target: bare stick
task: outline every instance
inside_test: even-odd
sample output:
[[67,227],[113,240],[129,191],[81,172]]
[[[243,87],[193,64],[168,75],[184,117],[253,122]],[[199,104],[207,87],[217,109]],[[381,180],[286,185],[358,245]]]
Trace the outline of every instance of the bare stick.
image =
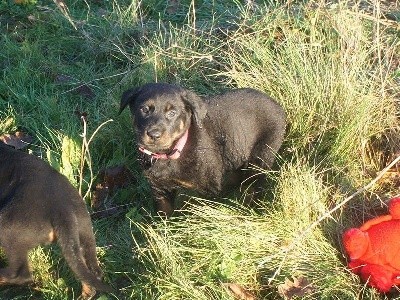
[[[81,156],[80,177],[79,192],[83,198],[84,199],[89,195],[94,179],[92,167],[92,162],[89,147],[94,137],[102,127],[108,123],[113,121],[114,120],[110,119],[106,121],[99,125],[91,136],[87,140],[87,125],[85,117],[82,116],[81,119],[83,123],[83,132],[81,136],[82,138],[82,151]],[[81,191],[82,193],[83,174],[85,162],[86,161],[90,174],[90,181],[88,185],[88,188],[85,194],[85,195],[82,196]]]
[[53,1],[57,6],[61,12],[73,27],[76,31],[77,29],[77,28],[74,22],[70,16],[69,14],[69,10],[67,6],[63,0],[53,0]]
[[85,155],[87,143],[86,144],[87,129],[87,125],[86,120],[84,116],[81,116],[81,120],[83,123],[83,132],[81,136],[83,138],[81,152],[80,168],[79,181],[79,193],[82,197],[82,191],[83,175],[83,171],[85,159]]

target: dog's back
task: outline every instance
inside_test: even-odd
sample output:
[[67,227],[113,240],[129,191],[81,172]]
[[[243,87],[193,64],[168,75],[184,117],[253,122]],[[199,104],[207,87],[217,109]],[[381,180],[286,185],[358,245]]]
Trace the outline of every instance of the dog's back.
[[0,278],[3,282],[13,284],[23,284],[32,280],[27,264],[27,253],[31,248],[57,240],[60,245],[64,257],[75,274],[84,284],[84,292],[88,292],[89,286],[101,291],[111,291],[111,288],[100,280],[102,273],[98,265],[95,249],[95,241],[90,216],[82,199],[77,191],[64,176],[60,174],[43,161],[31,155],[15,150],[0,142],[0,245],[4,248],[8,261],[8,267],[0,270]]
[[211,122],[206,122],[211,129],[212,134],[218,137],[224,137],[225,140],[223,149],[226,153],[225,157],[238,160],[237,164],[246,163],[253,163],[263,167],[271,167],[274,160],[275,156],[283,141],[286,124],[286,115],[282,107],[274,100],[265,94],[257,90],[248,88],[229,91],[221,95],[214,96],[207,99],[208,107],[208,117]]
[[[0,222],[6,222],[25,223],[27,228],[32,228],[32,224],[40,222],[42,230],[47,232],[61,216],[70,215],[82,216],[84,220],[89,216],[82,199],[74,187],[68,181],[65,177],[52,168],[46,163],[38,158],[20,151],[15,150],[8,146],[0,142]],[[46,237],[44,241],[40,232],[35,232],[40,235],[33,235],[32,239],[40,239],[40,243],[48,242]],[[8,224],[9,227],[14,224]]]

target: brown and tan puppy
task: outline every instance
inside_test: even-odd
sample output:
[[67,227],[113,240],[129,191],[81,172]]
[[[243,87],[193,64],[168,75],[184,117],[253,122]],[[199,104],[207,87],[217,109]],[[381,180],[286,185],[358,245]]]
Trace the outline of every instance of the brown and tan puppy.
[[102,273],[97,261],[95,240],[90,216],[82,199],[77,191],[64,176],[60,174],[43,161],[31,155],[14,149],[0,141],[0,245],[4,250],[7,260],[7,267],[0,270],[0,285],[12,284],[19,285],[30,283],[32,279],[28,264],[28,251],[39,245],[51,243],[57,241],[68,264],[76,276],[82,283],[82,297],[87,298],[94,294],[96,290],[107,292],[112,292],[111,288],[101,281]]
[[137,143],[147,162],[144,172],[151,185],[159,211],[171,214],[174,208],[174,198],[178,189],[183,188],[192,190],[203,196],[218,196],[240,185],[255,173],[247,171],[251,164],[267,169],[272,166],[277,152],[282,143],[285,129],[285,113],[280,105],[264,93],[253,89],[235,89],[220,95],[202,98],[190,91],[176,85],[161,83],[149,83],[137,88],[130,89],[122,95],[120,113],[128,104],[132,114]]

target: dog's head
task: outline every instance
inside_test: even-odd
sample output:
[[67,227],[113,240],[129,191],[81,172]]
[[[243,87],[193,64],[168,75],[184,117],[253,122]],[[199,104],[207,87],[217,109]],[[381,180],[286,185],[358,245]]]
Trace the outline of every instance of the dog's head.
[[201,128],[203,120],[207,112],[204,102],[196,95],[192,92],[175,85],[162,83],[151,83],[125,91],[122,96],[120,107],[120,114],[128,104],[133,116],[133,120],[139,146],[158,153],[168,153],[171,149],[176,141],[186,132],[192,123]]

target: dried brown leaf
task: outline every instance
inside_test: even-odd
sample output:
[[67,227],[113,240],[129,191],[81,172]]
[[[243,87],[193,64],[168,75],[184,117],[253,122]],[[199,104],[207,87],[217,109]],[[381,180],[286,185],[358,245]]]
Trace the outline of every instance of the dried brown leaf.
[[111,167],[105,169],[100,172],[100,177],[102,178],[105,185],[107,187],[112,191],[117,188],[123,188],[129,185],[134,179],[133,175],[127,167],[123,165],[120,165]]
[[167,13],[170,14],[175,14],[177,11],[180,4],[180,1],[178,0],[170,0],[169,3],[168,7],[167,8]]
[[100,183],[96,185],[95,189],[92,194],[91,201],[91,206],[94,211],[99,210],[108,197],[109,193],[109,191],[108,187],[104,186],[104,184],[102,183]]
[[247,300],[256,300],[256,297],[243,287],[241,285],[233,283],[224,283],[223,286],[227,288],[233,295],[236,298],[234,299]]
[[31,14],[29,15],[28,15],[27,19],[31,22],[33,23],[39,20],[33,15]]
[[382,177],[379,181],[379,185],[382,186],[388,186],[399,187],[400,185],[400,173],[398,167],[396,167],[387,171]]
[[119,165],[103,169],[99,174],[99,183],[97,183],[95,188],[92,194],[91,203],[91,207],[95,210],[99,210],[106,201],[110,194],[114,193],[117,189],[124,188],[135,181],[135,179],[133,175],[127,167],[123,165]]
[[57,74],[54,79],[55,82],[60,84],[65,83],[69,83],[73,81],[74,80],[73,77],[72,77],[68,75],[61,74]]
[[95,98],[95,94],[92,88],[86,84],[82,84],[73,90],[75,91],[74,92],[83,97],[90,100],[91,99]]
[[285,299],[291,299],[294,297],[302,297],[313,292],[315,290],[314,288],[305,277],[301,276],[302,277],[293,277],[293,281],[290,280],[286,278],[284,283],[278,286],[278,293]]

